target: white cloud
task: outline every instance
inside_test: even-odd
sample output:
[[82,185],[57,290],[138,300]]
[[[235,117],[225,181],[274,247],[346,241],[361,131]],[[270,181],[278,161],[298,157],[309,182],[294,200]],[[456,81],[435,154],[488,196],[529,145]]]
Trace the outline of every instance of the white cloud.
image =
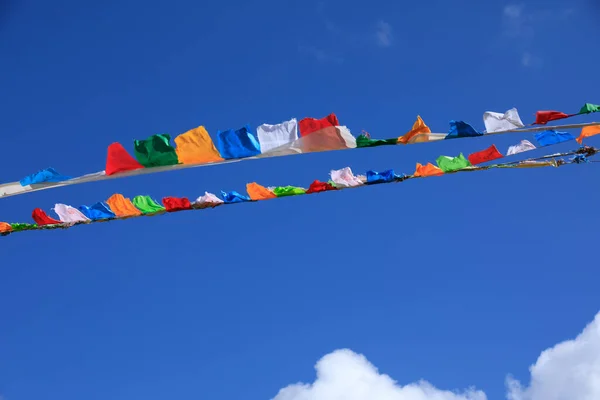
[[376,34],[377,44],[382,47],[387,47],[391,46],[392,42],[392,28],[390,24],[384,21],[380,21],[377,23],[377,27]]
[[[335,351],[323,357],[315,366],[317,374],[316,380],[312,384],[296,383],[283,388],[272,400],[454,400],[487,400],[485,393],[469,387],[460,393],[438,389],[426,381],[420,381],[402,386],[387,375],[381,373],[363,356],[346,349]],[[568,340],[542,352],[535,364],[530,367],[531,383],[526,387],[509,375],[506,380],[506,400],[600,400],[600,312],[575,340]]]
[[522,55],[521,60],[521,64],[525,67],[540,67],[542,64],[542,59],[534,55],[527,51],[525,51]]
[[387,375],[379,373],[377,369],[363,356],[355,353],[350,350],[345,349],[335,351],[323,357],[316,365],[317,378],[313,384],[294,384],[280,390],[274,400],[415,400],[487,400],[483,392],[468,389],[462,393],[456,393],[437,389],[426,381],[422,381],[404,386],[399,385]]
[[531,379],[530,385],[525,388],[518,381],[511,377],[507,377],[507,399],[513,400],[600,400],[600,312],[591,323],[584,329],[582,333],[573,340],[569,340],[558,344],[553,347],[542,352],[535,364],[530,367]]

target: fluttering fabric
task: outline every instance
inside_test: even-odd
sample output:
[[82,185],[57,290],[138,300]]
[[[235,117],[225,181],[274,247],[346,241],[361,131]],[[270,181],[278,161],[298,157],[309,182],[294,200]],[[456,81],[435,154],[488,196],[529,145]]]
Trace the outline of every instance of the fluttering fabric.
[[165,208],[160,205],[149,196],[145,195],[140,195],[134,197],[132,201],[133,205],[144,214],[148,214],[160,212],[165,211]]
[[585,138],[600,134],[600,125],[596,125],[592,126],[588,126],[583,128],[578,138],[576,139],[579,144],[582,144],[584,138]]
[[255,182],[246,184],[246,190],[249,196],[253,200],[261,200],[272,199],[278,197],[274,193],[267,188]]
[[[19,223],[12,223],[11,226],[13,232],[25,231],[26,230],[36,229],[38,226],[37,224]],[[51,225],[53,224],[49,224],[47,225]]]
[[134,140],[134,153],[137,161],[145,167],[153,167],[173,165],[179,164],[178,158],[174,148],[171,146],[170,141],[171,138],[169,134],[155,134],[144,140]]
[[415,171],[413,175],[415,177],[420,177],[439,176],[444,174],[444,173],[440,168],[436,166],[431,163],[427,163],[426,165],[423,165],[417,162]]
[[332,113],[325,117],[320,119],[310,118],[310,117],[302,119],[299,124],[300,136],[305,136],[313,133],[325,128],[339,126],[340,124],[337,117],[334,113]]
[[298,154],[356,148],[356,140],[347,128],[343,126],[327,127],[302,137],[295,141],[286,145],[281,146],[266,153],[260,155],[257,157],[266,157]]
[[526,140],[522,140],[521,142],[516,145],[509,146],[509,147],[507,151],[507,156],[508,156],[536,149],[536,146],[531,143],[530,141]]
[[337,190],[337,189],[332,183],[328,182],[322,182],[318,180],[314,180],[306,191],[307,194],[309,194],[321,192],[333,190]]
[[284,197],[289,196],[302,195],[306,193],[306,190],[302,188],[293,186],[285,186],[281,187],[277,187],[273,189],[273,193],[278,197]]
[[223,161],[223,160],[216,148],[214,143],[204,126],[200,126],[177,136],[174,140],[176,144],[175,151],[179,162],[183,164],[199,164]]
[[485,128],[487,133],[499,132],[501,131],[512,130],[525,127],[524,125],[520,118],[520,117],[516,108],[511,108],[504,113],[492,112],[484,112],[483,117]]
[[363,184],[363,182],[353,174],[352,170],[348,167],[337,170],[332,170],[330,173],[331,180],[337,185],[335,186],[344,187],[355,187]]
[[[32,215],[33,220],[35,221],[37,225],[42,226],[58,224],[61,224],[61,221],[52,218],[47,215],[42,209],[38,208],[37,208],[33,210]],[[13,228],[14,230],[14,225]]]
[[570,117],[570,115],[557,111],[539,111],[536,113],[536,117],[535,124],[542,125],[544,125],[551,121],[558,120]]
[[462,153],[460,153],[459,156],[455,157],[441,156],[437,158],[436,162],[441,170],[445,173],[457,171],[465,168],[471,166],[471,163],[466,159]]
[[71,206],[64,204],[59,203],[55,205],[54,209],[55,213],[59,216],[60,221],[64,223],[73,223],[86,222],[91,220],[87,217],[77,209]]
[[357,148],[374,147],[385,145],[395,145],[399,142],[397,138],[389,139],[372,139],[364,134],[360,134],[356,141]]
[[251,200],[248,196],[244,195],[241,194],[236,191],[227,192],[221,191],[222,196],[225,203],[227,204],[245,202],[251,201]]
[[106,202],[115,215],[122,218],[127,217],[137,216],[142,214],[140,210],[135,207],[129,198],[125,198],[122,194],[115,193]]
[[145,167],[137,161],[134,157],[130,155],[120,143],[116,142],[108,146],[107,155],[105,169],[105,174],[109,176],[118,173],[140,169]]
[[576,140],[574,136],[567,132],[560,132],[553,130],[548,130],[535,134],[535,138],[537,142],[538,142],[540,146],[547,146],[564,142],[572,140]]
[[490,147],[484,150],[473,153],[468,156],[469,162],[473,165],[479,164],[497,159],[503,157],[503,156],[498,150],[495,145],[492,144]]
[[7,223],[3,222],[0,222],[0,233],[7,233],[12,231],[13,230],[11,225]]
[[86,205],[79,206],[79,210],[88,218],[91,220],[95,220],[115,218],[116,217],[115,213],[111,210],[107,204],[103,202],[98,202],[90,206],[84,206]]
[[207,192],[205,192],[205,194],[197,198],[195,202],[194,201],[194,206],[195,206],[199,208],[214,207],[221,204],[224,204],[224,201],[216,196],[215,194]]
[[473,137],[482,136],[484,133],[476,131],[470,124],[460,121],[455,121],[453,120],[449,122],[450,126],[449,132],[445,139],[451,139],[467,137]]
[[184,198],[172,197],[166,197],[161,200],[167,212],[171,212],[185,210],[192,208],[191,204],[188,198],[182,197]]
[[387,182],[391,182],[395,180],[396,176],[393,170],[387,170],[381,173],[373,170],[369,170],[366,174],[367,178],[367,183],[370,184],[380,183]]
[[282,123],[272,125],[270,124],[263,124],[257,127],[257,135],[260,147],[261,153],[266,153],[272,150],[292,143],[298,139],[298,123],[296,118],[292,118],[291,120],[282,122]]
[[398,138],[398,143],[406,144],[411,143],[416,143],[427,142],[429,139],[429,135],[431,132],[430,128],[428,127],[420,116],[417,116],[417,119],[413,125],[411,130],[404,135]]
[[580,109],[579,114],[587,114],[596,112],[600,112],[600,105],[590,104],[592,103],[587,103]]
[[235,159],[255,156],[261,153],[260,145],[256,137],[252,134],[249,124],[237,130],[233,130],[217,131],[217,148],[219,152],[224,159]]
[[59,173],[53,168],[47,168],[30,175],[29,175],[19,181],[21,186],[26,186],[35,184],[39,184],[47,182],[58,182],[70,179],[72,178],[63,175]]

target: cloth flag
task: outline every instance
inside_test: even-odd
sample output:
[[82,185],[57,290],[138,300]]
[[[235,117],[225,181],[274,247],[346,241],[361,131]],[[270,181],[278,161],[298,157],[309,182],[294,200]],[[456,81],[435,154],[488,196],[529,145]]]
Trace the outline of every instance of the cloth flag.
[[537,142],[538,142],[540,146],[547,146],[564,142],[572,140],[576,140],[574,136],[567,132],[561,132],[552,130],[548,130],[535,134],[535,138]]
[[246,185],[246,189],[249,196],[252,200],[263,200],[272,199],[278,197],[274,193],[265,187],[256,183],[257,182],[253,182]]
[[130,155],[120,143],[116,142],[108,146],[107,154],[105,170],[105,174],[109,176],[117,173],[145,168],[144,166],[138,162],[135,158]]
[[456,121],[452,120],[449,122],[450,126],[449,132],[445,139],[451,139],[467,137],[473,137],[482,136],[484,133],[476,131],[470,124],[460,121]]
[[444,173],[440,168],[436,166],[431,163],[429,163],[424,166],[422,164],[418,163],[417,162],[415,173],[412,175],[416,177],[420,177],[439,176],[444,174]]
[[219,152],[224,159],[234,159],[245,158],[255,156],[261,153],[260,146],[258,140],[251,132],[250,126],[247,125],[237,130],[233,130],[231,129],[217,132],[217,148]]
[[83,214],[77,209],[71,206],[64,204],[55,204],[54,211],[58,215],[61,222],[71,224],[81,222],[86,222],[91,220]]
[[282,197],[298,195],[302,195],[306,193],[306,190],[302,188],[291,186],[287,186],[283,187],[277,187],[273,189],[273,193],[278,197]]
[[106,202],[115,215],[122,218],[143,215],[133,204],[129,198],[125,198],[122,194],[116,194],[112,195]]
[[298,140],[298,123],[296,118],[292,118],[291,120],[282,122],[282,123],[273,125],[269,124],[263,124],[257,127],[257,135],[261,151],[263,154],[280,147],[287,145],[297,140]]
[[51,168],[47,168],[33,174],[29,175],[24,178],[20,180],[20,185],[25,186],[42,183],[49,182],[58,182],[71,179],[71,178],[58,173],[55,169]]
[[87,206],[83,205],[78,208],[85,216],[91,220],[108,219],[114,218],[116,217],[115,213],[111,210],[107,204],[103,202],[97,202],[91,206]]
[[214,207],[218,206],[219,205],[224,204],[224,201],[219,198],[214,194],[213,193],[205,192],[205,194],[201,196],[198,197],[194,203],[194,206],[199,208]]
[[440,169],[445,173],[457,171],[465,168],[471,166],[471,163],[466,159],[461,152],[460,155],[454,158],[446,156],[440,156],[436,161]]
[[490,147],[484,150],[470,154],[468,157],[469,162],[474,165],[479,164],[497,159],[504,157],[498,150],[495,145],[492,144]]
[[171,146],[170,141],[171,138],[169,134],[155,134],[144,140],[134,140],[134,154],[139,163],[146,167],[153,167],[175,165],[179,163],[175,149]]
[[587,103],[580,109],[579,114],[587,114],[596,112],[600,112],[600,105],[596,105],[589,103]]
[[144,214],[156,213],[158,212],[165,211],[165,208],[160,205],[149,196],[145,195],[138,195],[133,198],[132,203],[134,206]]
[[521,142],[516,145],[509,146],[509,147],[507,151],[507,156],[508,156],[536,149],[536,146],[531,143],[530,141],[526,140],[522,140]]
[[427,142],[429,139],[429,135],[431,132],[430,128],[428,127],[420,116],[417,116],[417,119],[413,125],[412,129],[404,135],[398,138],[398,143],[406,144],[410,143],[414,143]]
[[200,126],[179,135],[174,139],[176,146],[175,150],[179,162],[183,164],[199,164],[223,161],[223,160],[216,148],[214,143],[204,126]]
[[245,202],[251,201],[251,199],[247,196],[241,194],[235,191],[227,192],[221,191],[222,196],[226,204]]
[[352,171],[349,167],[347,167],[337,170],[332,170],[330,173],[331,180],[339,187],[355,187],[363,184],[363,182],[355,176]]
[[382,183],[387,182],[391,182],[395,180],[396,176],[393,170],[387,170],[380,173],[372,170],[368,170],[366,174],[367,178],[367,183],[370,184]]
[[566,114],[558,111],[539,111],[536,113],[536,117],[535,124],[542,125],[544,125],[551,121],[558,120],[570,117],[571,115]]
[[37,225],[41,226],[57,224],[61,224],[61,221],[56,220],[48,216],[42,209],[38,208],[37,208],[33,210],[32,215],[33,220],[35,221]]
[[504,113],[490,112],[484,112],[483,117],[484,123],[487,133],[498,132],[503,131],[512,130],[524,127],[524,125],[520,118],[520,117],[516,108],[511,108]]
[[316,193],[321,192],[333,190],[337,189],[332,183],[328,182],[322,182],[318,180],[314,180],[311,184],[306,192],[308,194]]

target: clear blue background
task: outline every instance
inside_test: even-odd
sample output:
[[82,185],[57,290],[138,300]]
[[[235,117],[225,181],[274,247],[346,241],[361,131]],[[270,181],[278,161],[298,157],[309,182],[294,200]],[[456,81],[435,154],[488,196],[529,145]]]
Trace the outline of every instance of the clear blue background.
[[[444,390],[475,385],[493,398],[503,398],[506,373],[528,382],[528,368],[543,349],[577,334],[598,310],[597,233],[598,164],[553,169],[509,170],[456,175],[375,187],[53,231],[27,232],[0,238],[0,393],[8,399],[269,399],[289,383],[314,380],[313,364],[323,355],[343,346],[365,354],[379,369],[404,384],[423,378]],[[213,2],[105,1],[101,2],[4,0],[0,9],[0,82],[2,159],[0,182],[15,181],[46,166],[72,176],[103,170],[107,145],[117,140],[132,150],[132,141],[165,131],[174,135],[203,123],[213,135],[217,130],[310,116],[319,118],[333,111],[357,135],[363,128],[376,137],[395,137],[408,131],[418,113],[434,131],[446,132],[449,119],[463,119],[482,129],[481,113],[517,107],[525,123],[532,122],[535,111],[545,108],[575,113],[584,102],[600,103],[597,42],[600,8],[592,2],[531,1],[523,3],[517,15],[503,12],[510,3],[467,0],[416,2],[378,1],[245,1]],[[422,145],[303,155],[108,181],[1,199],[0,220],[28,222],[35,206],[49,211],[55,203],[88,204],[118,194],[197,197],[206,191],[243,190],[249,181],[268,185],[307,185],[315,179],[327,179],[329,170],[349,166],[356,172],[374,169],[411,173],[416,163],[432,161],[439,155],[467,154],[495,143],[501,151],[529,135],[507,135]],[[551,149],[572,149],[574,142]]]

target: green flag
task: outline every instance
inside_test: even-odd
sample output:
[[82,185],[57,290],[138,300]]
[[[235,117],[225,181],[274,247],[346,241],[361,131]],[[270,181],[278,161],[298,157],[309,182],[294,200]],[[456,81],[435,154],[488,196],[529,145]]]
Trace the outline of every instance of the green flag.
[[164,207],[158,204],[149,196],[141,196],[141,195],[133,198],[132,202],[135,207],[140,210],[143,214],[159,212],[160,211],[164,211],[165,209]]
[[306,193],[306,190],[302,188],[291,186],[287,186],[283,187],[277,187],[273,189],[273,193],[278,197],[301,195]]
[[360,148],[369,147],[373,147],[385,145],[395,145],[399,142],[397,138],[389,139],[372,139],[363,134],[361,134],[356,140],[357,147]]
[[591,113],[598,112],[600,111],[600,105],[595,105],[590,103],[586,103],[581,109],[579,112],[579,114],[587,114]]
[[172,165],[178,164],[178,158],[174,148],[170,144],[170,134],[156,134],[144,140],[134,140],[134,151],[137,161],[145,167],[152,167]]
[[450,172],[457,171],[466,167],[471,166],[471,163],[466,159],[462,153],[457,157],[440,156],[436,161],[439,168],[445,173]]

